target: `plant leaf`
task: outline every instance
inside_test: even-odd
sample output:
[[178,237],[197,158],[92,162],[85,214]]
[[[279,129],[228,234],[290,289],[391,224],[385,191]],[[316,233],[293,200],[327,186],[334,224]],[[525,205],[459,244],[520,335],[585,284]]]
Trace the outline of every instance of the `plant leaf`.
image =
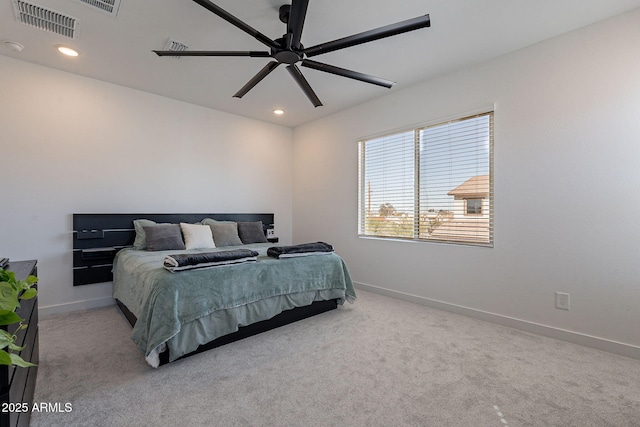
[[16,282],[15,281],[15,273],[11,271],[7,270],[2,270],[2,272],[0,272],[0,280],[12,283]]
[[3,349],[13,344],[11,340],[7,340],[6,338],[0,338],[0,349]]
[[12,361],[10,355],[4,350],[0,350],[0,365],[11,365],[12,363]]
[[20,297],[20,299],[24,300],[28,300],[34,298],[37,294],[37,290],[32,288],[28,288]]
[[8,347],[9,347],[10,350],[19,352],[20,351],[21,351],[26,347],[22,346],[18,346],[12,343],[10,343]]
[[0,282],[0,310],[14,311],[18,305],[17,296],[17,292],[10,283],[6,282]]
[[12,364],[17,366],[24,367],[37,366],[34,364],[26,361],[19,356],[13,353],[12,352],[9,356]]
[[21,322],[23,319],[18,316],[15,312],[7,310],[0,310],[0,325],[9,325],[15,323]]

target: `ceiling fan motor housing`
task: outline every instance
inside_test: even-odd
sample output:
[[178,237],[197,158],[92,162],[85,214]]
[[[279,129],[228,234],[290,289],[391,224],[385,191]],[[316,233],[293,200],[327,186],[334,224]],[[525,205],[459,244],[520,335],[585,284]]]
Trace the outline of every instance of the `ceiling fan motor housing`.
[[303,50],[305,48],[301,45],[297,48],[287,48],[286,34],[282,38],[274,40],[279,46],[281,48],[271,48],[271,56],[276,59],[280,63],[289,64],[293,64],[302,60],[304,56]]

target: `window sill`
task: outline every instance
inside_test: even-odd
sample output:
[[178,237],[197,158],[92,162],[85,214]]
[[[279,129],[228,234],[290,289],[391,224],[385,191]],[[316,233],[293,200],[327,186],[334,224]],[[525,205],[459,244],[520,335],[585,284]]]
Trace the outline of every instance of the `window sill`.
[[494,248],[494,242],[487,243],[467,242],[459,242],[447,240],[429,239],[400,238],[398,237],[387,237],[364,235],[358,235],[359,239],[367,240],[391,242],[414,243],[441,244],[456,246],[478,247],[485,248]]

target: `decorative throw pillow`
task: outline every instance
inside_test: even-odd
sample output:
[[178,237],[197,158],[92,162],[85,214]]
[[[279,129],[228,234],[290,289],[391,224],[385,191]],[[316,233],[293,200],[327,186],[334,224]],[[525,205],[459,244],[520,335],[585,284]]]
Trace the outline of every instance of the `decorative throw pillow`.
[[236,223],[233,221],[223,221],[217,220],[210,218],[205,218],[200,221],[200,224],[207,225],[211,226],[212,225],[224,223]]
[[213,235],[214,242],[217,247],[242,245],[243,244],[238,234],[238,227],[237,223],[233,222],[217,222],[213,223],[210,223],[209,226]]
[[156,224],[158,225],[147,226],[143,227],[146,235],[146,249],[149,251],[176,250],[184,250],[185,248],[179,224]]
[[207,225],[180,223],[180,227],[183,235],[186,249],[203,249],[214,248],[216,247],[213,239],[211,228]]
[[213,223],[217,222],[216,220],[209,218],[205,218],[200,221],[199,220],[199,224],[206,225],[211,225]]
[[142,250],[146,249],[147,245],[146,240],[146,234],[144,228],[146,226],[151,226],[156,225],[156,222],[151,220],[145,219],[138,219],[133,221],[135,232],[135,239],[133,244],[133,248],[137,250]]
[[258,221],[256,222],[238,222],[238,233],[241,240],[243,244],[258,243],[266,243],[267,241],[266,237],[264,233],[262,221]]

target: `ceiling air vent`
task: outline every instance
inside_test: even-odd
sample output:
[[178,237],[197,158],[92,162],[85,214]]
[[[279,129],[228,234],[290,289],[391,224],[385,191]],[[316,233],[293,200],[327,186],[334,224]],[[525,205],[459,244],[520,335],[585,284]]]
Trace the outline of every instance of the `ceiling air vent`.
[[[164,47],[164,50],[171,51],[185,51],[189,49],[189,46],[183,43],[170,38],[169,38],[166,43]],[[176,56],[172,58],[180,59],[182,57]]]
[[79,25],[79,21],[75,18],[52,10],[44,7],[20,0],[12,0],[17,21],[37,28],[46,31],[71,38],[76,38]]
[[113,16],[117,16],[121,0],[76,0],[85,4],[104,12]]

